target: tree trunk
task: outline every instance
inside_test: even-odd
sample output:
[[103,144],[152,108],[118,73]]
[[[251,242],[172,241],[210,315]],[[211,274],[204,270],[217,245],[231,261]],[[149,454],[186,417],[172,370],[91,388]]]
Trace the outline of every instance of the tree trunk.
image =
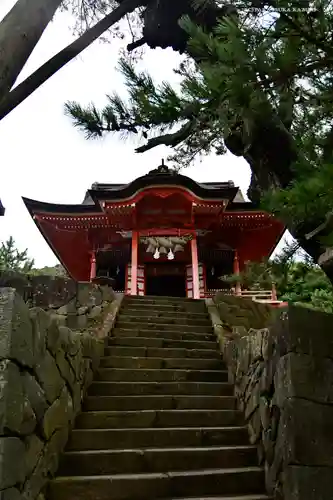
[[[248,154],[243,155],[249,163],[252,171],[251,183],[248,191],[248,195],[251,200],[258,203],[265,192],[270,188],[275,188],[279,185],[283,190],[295,179],[295,175],[292,171],[291,166],[296,156],[296,148],[287,139],[287,133],[284,141],[279,135],[281,130],[277,129],[275,133],[273,129],[266,133],[259,134],[250,148]],[[306,221],[302,224],[297,224],[293,223],[293,214],[290,213],[285,223],[292,236],[317,264],[320,256],[325,251],[326,247],[321,243],[320,238],[329,235],[331,228],[324,229],[320,234],[309,239],[305,236],[312,231],[323,222],[322,217],[317,220]],[[333,261],[328,265],[320,266],[333,285]],[[256,142],[262,143],[262,148],[257,148]],[[268,144],[270,149],[265,151]],[[264,143],[261,138],[266,138]],[[260,179],[257,175],[261,175]]]
[[148,0],[123,0],[119,6],[93,27],[88,30],[76,40],[58,53],[50,59],[8,94],[4,100],[0,104],[0,121],[11,111],[22,102],[54,74],[79,54],[93,42],[102,34],[126,15],[140,6],[144,6]]
[[0,102],[4,99],[6,95],[11,89],[36,45],[41,37],[45,29],[53,17],[62,0],[18,0],[14,6],[5,17],[0,24]]

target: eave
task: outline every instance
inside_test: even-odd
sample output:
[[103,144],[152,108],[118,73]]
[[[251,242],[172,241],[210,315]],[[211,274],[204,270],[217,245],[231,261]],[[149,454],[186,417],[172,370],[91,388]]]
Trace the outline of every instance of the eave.
[[[73,274],[72,269],[68,266],[56,247],[51,240],[51,237],[42,225],[43,222],[39,217],[35,216],[40,213],[57,214],[67,214],[74,215],[78,214],[83,215],[87,212],[85,205],[68,205],[54,204],[43,202],[41,202],[22,197],[24,203],[30,214],[40,233],[59,261],[71,278],[77,281],[86,281],[78,279],[78,277]],[[101,207],[90,206],[89,209],[94,212],[101,212]]]
[[95,215],[93,214],[104,213],[99,203],[93,205],[73,204],[56,204],[34,200],[28,198],[22,197],[22,199],[32,218],[37,213],[64,214],[79,215],[90,214]]

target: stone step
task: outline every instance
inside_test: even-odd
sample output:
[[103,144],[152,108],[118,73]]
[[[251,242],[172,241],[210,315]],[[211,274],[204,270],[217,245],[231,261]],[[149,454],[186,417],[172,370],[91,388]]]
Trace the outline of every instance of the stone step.
[[249,445],[247,428],[244,424],[244,414],[237,409],[233,386],[227,382],[228,377],[206,308],[205,302],[173,297],[125,297],[116,325],[107,343],[104,356],[83,404],[83,411],[79,414],[60,463],[59,476],[49,482],[47,500],[76,500],[81,497],[87,500],[182,500],[215,500],[270,500],[262,494],[264,487],[264,470],[257,465],[257,447]]
[[108,345],[111,346],[115,345],[124,346],[147,347],[175,348],[198,349],[217,349],[217,341],[205,341],[183,340],[168,339],[161,337],[147,337],[149,338],[141,337],[122,337],[119,336],[115,337],[110,337],[108,340]]
[[121,356],[142,357],[182,358],[202,358],[206,359],[210,358],[217,359],[221,359],[221,355],[217,349],[196,349],[174,348],[137,347],[112,346],[105,348],[105,356]]
[[124,303],[129,304],[133,302],[138,303],[147,303],[162,304],[166,303],[171,304],[194,304],[197,306],[201,304],[205,305],[205,299],[196,299],[184,297],[157,296],[152,296],[146,295],[144,296],[126,296],[124,299]]
[[176,332],[185,333],[194,333],[209,334],[213,334],[213,328],[211,324],[203,325],[198,325],[194,323],[193,325],[185,325],[177,323],[173,324],[169,323],[162,323],[133,321],[133,322],[121,319],[118,319],[116,323],[116,328],[124,329],[143,330],[150,330],[163,332],[167,330],[171,330]]
[[208,314],[206,306],[204,304],[198,308],[196,304],[166,304],[168,303],[158,305],[154,304],[146,303],[138,303],[140,304],[135,303],[130,305],[122,306],[120,310],[123,311],[132,310],[136,312],[134,315],[138,312],[143,311],[147,314],[151,313],[153,316],[155,313],[159,313],[167,315],[173,315],[179,313],[187,314],[202,315],[207,316]]
[[213,334],[213,328],[211,324],[207,324],[207,326],[195,324],[191,325],[185,325],[177,323],[173,324],[167,323],[162,323],[133,321],[133,322],[118,319],[116,325],[117,328],[125,329],[142,330],[164,331],[168,330],[172,330],[176,332],[185,333],[192,333]]
[[168,318],[171,316],[175,318],[192,318],[199,319],[208,320],[209,318],[207,311],[202,311],[198,312],[194,311],[180,311],[176,309],[172,308],[168,309],[160,308],[150,308],[144,307],[140,308],[124,306],[119,310],[120,314],[135,317],[149,317],[154,318],[159,317]]
[[125,428],[145,428],[196,427],[200,426],[205,427],[212,427],[235,426],[244,424],[243,414],[236,410],[203,410],[197,409],[175,410],[148,410],[126,411],[109,411],[83,412],[76,418],[76,429],[102,429]]
[[273,498],[266,495],[254,494],[256,495],[247,495],[227,497],[226,496],[220,497],[222,496],[206,496],[198,498],[199,497],[183,498],[170,498],[165,500],[274,500]]
[[138,396],[94,396],[86,397],[84,401],[84,410],[88,411],[129,410],[151,410],[174,409],[236,409],[236,398],[232,396],[201,396],[157,395]]
[[148,448],[165,447],[187,447],[232,446],[248,444],[248,431],[246,426],[239,426],[233,427],[229,426],[227,427],[219,427],[205,428],[201,427],[183,428],[114,429],[74,429],[71,434],[66,451],[92,450]]
[[157,325],[162,324],[175,325],[202,326],[208,328],[212,326],[211,321],[209,317],[193,318],[192,314],[185,317],[178,317],[173,314],[160,316],[154,316],[150,315],[144,316],[136,316],[138,315],[131,316],[126,312],[121,312],[118,316],[117,324],[127,322],[127,323],[142,324],[152,324]]
[[191,395],[208,395],[233,396],[233,386],[230,384],[222,382],[100,382],[94,381],[90,386],[89,391],[89,395],[94,396],[100,395],[105,396],[109,396],[116,395],[120,396],[133,395],[153,395],[158,394]]
[[122,381],[126,382],[130,381],[135,382],[147,382],[151,381],[156,382],[174,381],[217,382],[228,382],[228,373],[224,370],[185,370],[177,369],[173,370],[163,369],[138,369],[116,368],[100,368],[95,375],[95,380],[108,381]]
[[252,493],[261,493],[264,486],[264,474],[262,469],[258,467],[245,467],[247,468],[224,469],[210,469],[195,471],[141,474],[104,475],[100,476],[58,477],[49,483],[48,500],[76,500],[81,497],[87,500],[136,500],[164,498],[168,496],[218,495],[236,495]]
[[134,473],[194,470],[213,468],[232,468],[257,465],[257,450],[255,446],[221,447],[176,448],[121,450],[88,451],[70,452],[65,453],[60,465],[59,475],[69,475],[73,476],[88,475],[102,475],[122,473],[123,474]]
[[143,310],[147,311],[174,312],[191,312],[201,314],[207,314],[207,310],[205,302],[192,301],[183,301],[176,303],[171,303],[165,302],[155,303],[151,301],[137,300],[131,301],[125,298],[123,303],[122,308],[127,309]]
[[217,370],[225,369],[225,365],[221,359],[207,358],[178,358],[146,357],[138,356],[134,357],[128,356],[108,356],[101,358],[100,366],[103,367],[113,368],[152,369],[182,369]]
[[212,341],[216,342],[216,337],[214,333],[210,333],[206,334],[202,333],[181,333],[180,331],[168,330],[163,330],[163,332],[152,330],[137,329],[129,328],[127,329],[115,327],[112,331],[112,337],[134,337],[155,338],[161,336],[166,339],[184,340],[205,341]]

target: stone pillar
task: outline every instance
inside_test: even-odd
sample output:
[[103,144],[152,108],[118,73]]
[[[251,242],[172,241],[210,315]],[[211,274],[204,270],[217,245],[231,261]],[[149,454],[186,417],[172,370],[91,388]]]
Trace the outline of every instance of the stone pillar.
[[193,290],[193,298],[196,299],[200,299],[199,273],[199,268],[198,270],[199,265],[198,260],[197,236],[194,232],[191,242],[191,246],[192,268]]
[[[240,274],[239,263],[238,252],[236,249],[234,255],[233,270],[233,274],[239,276]],[[235,286],[235,293],[237,296],[241,296],[241,285],[238,281]]]
[[132,233],[132,244],[131,265],[131,295],[137,295],[137,288],[138,266],[138,231],[133,230]]
[[92,281],[96,276],[96,255],[94,250],[91,254],[90,265],[90,281]]

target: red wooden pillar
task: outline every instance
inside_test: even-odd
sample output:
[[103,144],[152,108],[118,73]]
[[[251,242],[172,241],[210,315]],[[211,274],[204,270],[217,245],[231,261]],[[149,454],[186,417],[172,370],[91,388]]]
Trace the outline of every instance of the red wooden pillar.
[[193,298],[196,299],[200,299],[199,273],[198,253],[197,242],[197,236],[195,232],[191,240],[191,246],[192,268],[193,290]]
[[131,295],[137,295],[137,289],[138,267],[138,231],[137,231],[132,230],[132,244],[131,265]]
[[271,299],[272,301],[276,301],[278,300],[277,297],[277,292],[275,283],[273,281],[272,285],[271,294]]
[[[238,256],[238,252],[239,251],[235,250],[233,268],[233,274],[238,276],[240,275],[239,260]],[[235,294],[238,296],[242,295],[241,294],[241,284],[238,282],[236,282],[235,290]]]
[[91,253],[90,266],[90,281],[92,281],[96,276],[96,255],[94,251]]

